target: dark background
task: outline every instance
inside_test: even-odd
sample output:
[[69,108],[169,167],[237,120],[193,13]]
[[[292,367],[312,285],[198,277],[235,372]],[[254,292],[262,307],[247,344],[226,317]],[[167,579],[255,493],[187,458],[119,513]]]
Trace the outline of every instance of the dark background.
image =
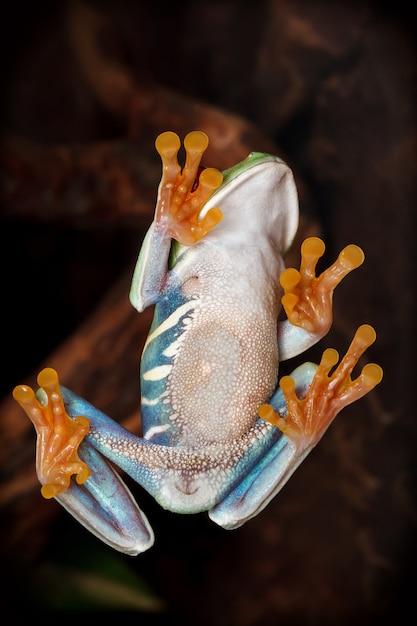
[[[68,610],[124,609],[143,622],[257,625],[377,623],[385,619],[404,625],[413,609],[416,517],[415,486],[416,413],[413,386],[415,379],[415,281],[412,277],[415,236],[416,163],[415,54],[412,7],[405,3],[297,0],[140,2],[3,2],[0,21],[2,49],[1,241],[3,352],[1,389],[2,541],[5,602],[19,614],[38,610],[45,616]],[[139,558],[119,557],[85,533],[55,503],[41,500],[34,470],[35,437],[31,424],[9,397],[15,383],[34,383],[36,373],[45,362],[59,367],[61,380],[114,417],[138,429],[138,361],[152,314],[136,315],[127,304],[129,282],[142,237],[151,220],[160,170],[152,143],[159,132],[170,129],[183,134],[197,128],[208,132],[211,142],[206,164],[224,168],[240,160],[251,150],[269,150],[283,156],[294,170],[299,187],[302,219],[299,237],[318,232],[328,244],[323,268],[349,242],[363,246],[367,261],[336,290],[334,329],[307,357],[316,361],[327,345],[344,352],[359,323],[374,324],[379,338],[365,358],[384,367],[384,382],[366,398],[345,409],[281,494],[254,521],[231,533],[215,527],[205,515],[179,516],[161,510],[141,489],[131,486],[155,530],[156,546]],[[283,365],[284,374],[305,357]]]

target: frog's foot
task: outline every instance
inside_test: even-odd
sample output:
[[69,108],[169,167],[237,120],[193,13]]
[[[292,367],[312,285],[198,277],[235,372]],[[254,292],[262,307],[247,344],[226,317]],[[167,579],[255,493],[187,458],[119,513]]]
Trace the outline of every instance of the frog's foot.
[[294,325],[302,328],[308,332],[315,335],[324,336],[330,328],[332,321],[332,299],[334,289],[348,273],[360,266],[364,260],[364,253],[358,246],[351,244],[344,248],[335,262],[319,276],[315,276],[315,270],[318,260],[323,256],[325,248],[324,242],[315,236],[305,240],[301,247],[301,260],[300,271],[293,268],[286,269],[280,276],[280,281],[284,291],[282,303],[289,321]]
[[201,131],[190,132],[184,139],[184,146],[186,153],[186,161],[182,171],[177,159],[178,152],[180,148],[180,139],[175,133],[168,131],[158,135],[155,143],[156,148],[162,159],[163,169],[155,215],[155,220],[158,226],[183,245],[193,245],[198,241],[218,223],[222,217],[221,209],[215,208],[210,209],[202,220],[198,220],[201,209],[215,189],[221,185],[223,177],[220,171],[214,168],[200,169],[201,158],[208,146],[208,137]]
[[45,368],[38,375],[38,383],[41,389],[35,394],[31,387],[24,385],[17,386],[13,392],[13,396],[30,418],[37,432],[37,455],[36,466],[38,478],[42,485],[41,493],[46,498],[51,498],[64,491],[69,487],[71,476],[75,474],[78,485],[84,483],[90,475],[89,467],[78,457],[78,447],[89,429],[89,420],[81,415],[71,420],[65,409],[60,389],[58,376],[55,370],[51,368]]
[[284,376],[279,383],[287,404],[287,416],[283,418],[268,404],[260,406],[259,415],[276,426],[301,449],[311,449],[320,439],[337,414],[346,406],[362,397],[376,386],[382,380],[382,368],[376,364],[368,364],[364,366],[360,375],[353,381],[350,376],[354,367],[363,353],[375,341],[376,333],[370,325],[362,325],[358,329],[347,352],[331,375],[330,371],[337,364],[339,357],[337,351],[331,348],[325,350],[318,368],[305,397],[301,399],[297,397],[293,378],[289,376]]

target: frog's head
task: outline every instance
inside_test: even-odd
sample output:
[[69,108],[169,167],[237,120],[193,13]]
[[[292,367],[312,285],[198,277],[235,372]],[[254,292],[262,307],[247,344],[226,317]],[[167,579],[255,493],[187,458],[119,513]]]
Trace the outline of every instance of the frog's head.
[[204,205],[200,213],[201,220],[212,207],[219,207],[224,218],[205,236],[205,240],[227,245],[252,245],[256,242],[261,243],[266,238],[283,256],[294,239],[298,224],[298,196],[292,173],[289,167],[279,158],[268,154],[253,152],[241,163],[223,172],[223,182]]

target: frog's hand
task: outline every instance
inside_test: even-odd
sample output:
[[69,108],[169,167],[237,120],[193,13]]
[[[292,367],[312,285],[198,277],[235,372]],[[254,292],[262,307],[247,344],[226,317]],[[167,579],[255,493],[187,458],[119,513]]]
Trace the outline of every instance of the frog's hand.
[[180,138],[174,133],[169,131],[159,135],[156,141],[156,148],[161,157],[163,167],[154,220],[143,243],[134,273],[130,297],[133,306],[139,311],[156,302],[163,290],[167,288],[167,277],[172,246],[178,250],[182,246],[192,246],[207,234],[222,218],[222,212],[214,206],[201,218],[201,210],[212,193],[221,185],[223,177],[220,171],[214,168],[200,169],[200,161],[208,145],[208,139],[204,132],[198,131],[191,132],[184,138],[184,146],[186,153],[186,161],[182,172],[176,156],[180,148]]
[[204,217],[200,218],[201,209],[211,195],[221,184],[224,177],[221,172],[214,168],[200,169],[200,162],[209,142],[207,135],[201,131],[193,131],[187,134],[184,140],[184,146],[186,154],[186,160],[182,172],[177,160],[177,156],[180,146],[180,138],[174,133],[169,131],[161,134],[157,137],[155,145],[158,152],[161,157],[163,168],[162,178],[159,187],[157,204],[155,212],[155,221],[159,230],[167,232],[171,238],[186,246],[193,245],[208,233],[222,218],[222,212],[217,208],[213,207]]
[[286,269],[280,276],[280,281],[284,291],[282,301],[288,320],[279,323],[278,330],[278,337],[281,361],[291,358],[303,352],[313,345],[327,333],[332,323],[332,300],[334,290],[346,275],[361,265],[364,260],[363,251],[357,246],[352,244],[345,247],[335,262],[320,275],[316,278],[315,269],[318,261],[324,254],[325,246],[322,240],[316,237],[311,237],[304,241],[301,248],[301,263],[299,271],[293,268]]
[[[135,555],[149,548],[153,543],[153,533],[146,518],[137,505],[123,481],[106,460],[84,438],[89,428],[89,420],[84,416],[69,416],[65,409],[57,375],[54,369],[46,368],[38,376],[39,392],[35,395],[31,388],[24,385],[16,387],[13,394],[15,399],[23,408],[33,423],[37,432],[37,473],[42,486],[41,493],[47,498],[55,497],[72,515],[94,534],[113,547],[129,554]],[[75,481],[70,477],[75,476]]]
[[259,513],[280,490],[307,455],[319,441],[330,424],[342,408],[363,396],[376,386],[382,378],[382,370],[378,365],[372,364],[365,365],[359,377],[352,381],[350,375],[358,360],[366,349],[375,339],[375,332],[370,326],[364,325],[359,328],[346,354],[332,374],[328,373],[336,365],[338,358],[336,351],[331,349],[325,351],[315,374],[311,367],[302,366],[293,372],[292,377],[286,376],[280,382],[281,388],[272,400],[270,405],[263,405],[258,412],[260,416],[273,424],[282,431],[283,435],[262,461],[241,484],[210,512],[210,517],[218,524],[229,529],[236,528]]

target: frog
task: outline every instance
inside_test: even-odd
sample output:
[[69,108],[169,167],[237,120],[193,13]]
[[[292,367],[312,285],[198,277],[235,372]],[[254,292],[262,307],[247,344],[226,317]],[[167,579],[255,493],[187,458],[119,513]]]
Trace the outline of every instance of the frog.
[[325,348],[319,364],[307,361],[279,380],[279,364],[300,355],[324,337],[331,327],[333,291],[345,276],[364,262],[363,249],[348,243],[331,266],[317,275],[316,267],[326,248],[320,237],[309,237],[302,243],[300,269],[285,267],[284,259],[295,238],[299,221],[298,194],[292,170],[280,157],[256,151],[225,171],[201,165],[209,140],[203,131],[192,131],[184,137],[185,164],[178,163],[182,140],[171,130],[159,134],[155,144],[163,165],[154,218],[144,239],[133,274],[130,301],[139,313],[154,305],[154,319],[141,354],[140,379],[142,435],[135,435],[60,383],[57,371],[48,366],[37,377],[39,390],[19,384],[12,394],[30,418],[37,432],[36,470],[44,498],[54,498],[79,522],[110,547],[129,555],[138,555],[151,547],[155,540],[152,527],[123,478],[123,472],[155,498],[161,507],[174,513],[191,514],[206,512],[213,522],[226,530],[236,529],[259,514],[280,491],[344,407],[368,394],[382,379],[382,368],[374,363],[366,363],[355,379],[351,373],[366,349],[375,342],[376,332],[369,324],[360,325],[342,359],[334,348]]

